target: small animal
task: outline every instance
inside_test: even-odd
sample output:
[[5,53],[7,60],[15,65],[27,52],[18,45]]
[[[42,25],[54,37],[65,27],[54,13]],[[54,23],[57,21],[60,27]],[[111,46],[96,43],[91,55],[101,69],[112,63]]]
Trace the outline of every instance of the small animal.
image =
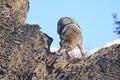
[[85,56],[85,52],[83,47],[82,38],[81,30],[79,26],[75,20],[69,17],[62,17],[58,22],[57,27],[57,31],[60,37],[60,41],[61,40],[59,44],[60,44],[60,49],[57,51],[60,53],[66,52],[67,56],[67,58],[70,58],[70,54],[72,50],[73,50],[75,46],[79,46],[77,47],[79,48],[81,53],[83,57]]

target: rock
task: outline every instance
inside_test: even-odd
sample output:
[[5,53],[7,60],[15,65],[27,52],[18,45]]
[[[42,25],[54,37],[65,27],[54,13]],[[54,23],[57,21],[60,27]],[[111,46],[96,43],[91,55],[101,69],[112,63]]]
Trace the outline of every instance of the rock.
[[[44,76],[44,79],[49,80],[120,80],[120,75],[119,77],[120,71],[120,53],[119,55],[120,49],[120,45],[116,44],[110,47],[104,48],[100,50],[99,50],[94,54],[92,55],[88,58],[84,60],[80,60],[78,63],[74,64],[66,60],[66,58],[62,56],[57,56],[53,54],[54,55],[50,54],[47,57],[47,59],[45,64],[46,66],[46,70],[42,69],[45,70],[42,72],[46,72],[47,76]],[[42,79],[39,77],[43,75],[41,75],[40,74],[38,79]],[[80,59],[73,59],[74,62],[74,60],[78,60]],[[43,80],[43,77],[42,78]]]
[[[52,41],[52,38],[48,37],[48,35],[44,33],[39,31],[40,29],[41,28],[37,25],[23,25],[25,26],[21,26],[15,29],[14,32],[13,32],[6,37],[4,38],[3,36],[3,40],[0,45],[1,45],[0,56],[0,76],[1,74],[0,79],[8,80],[6,79],[15,80],[21,80],[25,79],[25,80],[30,78],[31,77],[33,76],[30,76],[36,73],[34,72],[38,73],[37,69],[38,70],[43,70],[44,67],[45,69],[44,61],[45,63],[45,59],[50,51],[49,52],[49,47]],[[43,71],[38,71],[41,72],[41,75],[46,72]]]
[[65,57],[56,55],[55,53],[51,53],[50,50],[50,46],[53,40],[53,39],[46,34],[41,31],[39,25],[34,25],[26,24],[24,23],[26,16],[27,13],[29,9],[29,4],[28,0],[0,0],[0,80],[120,80],[120,44],[116,44],[111,46],[111,47],[104,48],[99,50],[89,57],[87,59],[83,60],[77,58],[73,59],[66,59]]
[[15,27],[19,27],[20,25],[24,24],[26,17],[26,15],[29,9],[29,4],[28,0],[0,0],[0,27],[0,31],[3,31],[1,29],[6,29],[12,31]]
[[116,44],[114,45],[110,46],[112,47],[102,48],[104,49],[99,50],[94,54],[92,55],[88,58],[83,61],[79,61],[79,63],[73,64],[70,63],[65,66],[67,67],[62,68],[58,68],[61,70],[56,72],[58,73],[52,73],[54,74],[58,74],[53,77],[55,77],[54,80],[57,80],[55,79],[60,80],[120,80],[120,75],[119,77],[120,71],[120,53],[119,55],[120,49],[120,45]]

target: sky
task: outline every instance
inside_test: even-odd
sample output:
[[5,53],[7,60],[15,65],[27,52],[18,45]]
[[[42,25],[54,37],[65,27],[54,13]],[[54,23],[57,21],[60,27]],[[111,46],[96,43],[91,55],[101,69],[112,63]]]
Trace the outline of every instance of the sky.
[[[40,28],[41,26],[41,31],[47,34],[54,39],[52,44],[51,47],[55,46],[55,47],[59,48],[59,40],[60,42],[59,36],[57,33],[57,24],[58,20],[62,17],[69,17],[73,18],[77,21],[80,26],[82,30],[83,44],[85,49],[90,50],[105,44],[106,43],[114,40],[118,38],[118,36],[114,33],[113,32],[115,27],[113,18],[112,17],[112,13],[120,13],[120,0],[50,0],[52,1],[46,0],[29,0],[30,2],[30,9],[27,15],[26,22],[26,23],[33,24],[39,24]],[[118,15],[119,20],[120,19],[120,15]]]

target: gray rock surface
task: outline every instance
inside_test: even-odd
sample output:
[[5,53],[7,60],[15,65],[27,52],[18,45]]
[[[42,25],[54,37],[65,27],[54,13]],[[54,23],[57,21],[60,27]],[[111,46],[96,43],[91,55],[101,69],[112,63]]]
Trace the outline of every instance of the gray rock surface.
[[62,56],[58,56],[53,53],[50,52],[50,46],[53,40],[53,39],[46,34],[41,31],[39,25],[35,25],[25,24],[24,22],[29,8],[28,1],[29,0],[0,0],[0,80],[120,80],[120,45],[118,44],[113,45],[110,47],[104,48],[99,50],[85,60],[76,59],[66,60],[66,58]]

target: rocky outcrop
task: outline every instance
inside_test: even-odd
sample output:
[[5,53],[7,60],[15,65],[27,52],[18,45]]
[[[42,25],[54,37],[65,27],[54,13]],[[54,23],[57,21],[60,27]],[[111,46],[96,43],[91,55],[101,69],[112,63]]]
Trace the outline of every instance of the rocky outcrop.
[[85,60],[76,59],[66,60],[66,58],[62,56],[58,56],[54,53],[50,53],[50,46],[53,40],[53,39],[46,34],[41,31],[39,25],[34,25],[26,24],[24,23],[29,7],[28,8],[29,5],[28,0],[0,0],[0,80],[120,80],[120,75],[119,77],[120,71],[120,45],[118,44],[113,45],[110,47],[104,48],[100,50],[99,50]]
[[[46,59],[45,58],[50,51],[49,48],[51,43],[53,39],[46,34],[40,31],[40,29],[39,25],[33,25],[25,24],[24,22],[26,18],[26,15],[29,9],[29,4],[28,0],[0,0],[0,80],[27,80],[31,79],[33,74],[38,72],[37,70],[43,70],[44,66],[40,68],[39,65],[44,63],[44,62]],[[41,75],[45,74],[47,72],[40,71],[39,72],[41,72]],[[41,55],[43,54],[47,54],[45,56]]]
[[[56,72],[53,72],[54,76],[54,79],[52,80],[120,80],[120,75],[119,77],[120,71],[120,45],[114,44],[116,45],[114,45],[110,47],[104,48],[100,50],[99,50],[92,55],[88,58],[83,61],[79,61],[79,62],[75,64],[67,63],[66,62],[62,63],[64,61],[62,61],[54,64],[58,64],[58,65],[58,68],[54,67],[55,70],[56,68]],[[59,65],[60,64],[61,62],[61,65]],[[64,64],[66,65],[63,65]]]
[[12,31],[15,27],[16,27],[20,26],[22,23],[23,25],[26,18],[26,15],[29,9],[29,4],[28,0],[0,0],[0,27],[1,25],[0,29],[1,30],[0,33],[2,30],[1,29],[4,29],[2,28],[7,29]]
[[[35,72],[33,71],[37,68],[38,68],[39,63],[42,63],[42,59],[44,62],[44,57],[46,57],[49,52],[49,47],[52,41],[52,38],[48,37],[47,35],[42,32],[39,31],[40,29],[38,25],[26,25],[24,26],[20,26],[13,31],[15,32],[9,33],[9,34],[6,38],[6,35],[4,39],[4,36],[1,41],[0,58],[0,79],[9,80],[7,79],[14,80],[20,80],[29,79],[29,76]],[[43,56],[42,54],[47,54]],[[42,68],[43,70],[43,67]]]

